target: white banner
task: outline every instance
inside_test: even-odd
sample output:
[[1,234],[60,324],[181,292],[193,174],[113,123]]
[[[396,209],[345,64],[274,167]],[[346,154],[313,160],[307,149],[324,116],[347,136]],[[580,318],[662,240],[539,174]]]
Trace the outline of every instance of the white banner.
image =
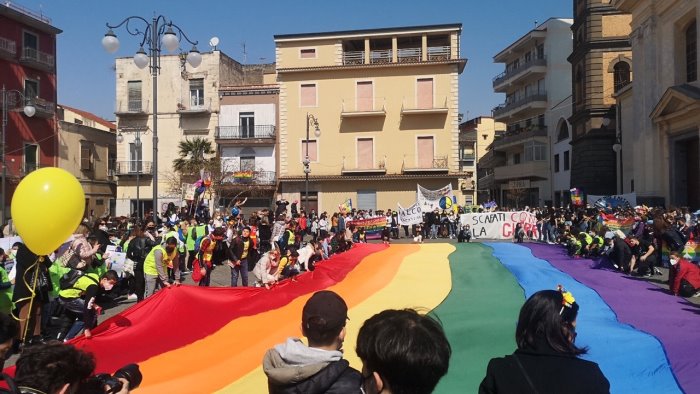
[[437,190],[430,190],[418,185],[417,190],[417,202],[423,212],[428,212],[437,209],[441,210],[444,209],[451,209],[454,202],[454,196],[451,183]]
[[404,208],[398,203],[398,221],[400,225],[409,225],[418,224],[422,222],[422,211],[421,207],[417,201],[410,207]]
[[602,208],[615,208],[628,205],[633,208],[637,205],[636,192],[626,194],[605,196],[601,195],[587,195],[587,204],[591,206]]
[[492,239],[513,239],[515,234],[515,230],[518,223],[521,224],[526,234],[532,232],[533,239],[539,236],[536,225],[537,220],[534,214],[524,211],[518,211],[515,212],[468,213],[460,215],[460,221],[461,225],[469,225],[473,238]]

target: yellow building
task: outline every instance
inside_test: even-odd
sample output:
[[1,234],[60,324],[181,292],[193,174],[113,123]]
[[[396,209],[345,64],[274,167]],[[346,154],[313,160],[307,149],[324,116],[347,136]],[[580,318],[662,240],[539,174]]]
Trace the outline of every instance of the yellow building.
[[[463,171],[469,171],[470,165],[476,173],[474,184],[463,182],[459,187],[465,191],[465,201],[469,204],[469,196],[466,192],[473,186],[473,204],[481,204],[496,199],[498,193],[494,191],[497,185],[494,181],[493,169],[500,165],[505,165],[505,157],[496,157],[492,144],[497,137],[505,133],[507,124],[495,121],[493,117],[487,116],[480,116],[466,121],[460,125],[460,161]],[[496,164],[491,162],[499,158],[503,159]]]
[[[309,210],[335,212],[341,202],[351,198],[354,209],[395,209],[397,203],[407,207],[415,202],[417,184],[432,190],[451,184],[460,203],[465,203],[459,185],[466,180],[470,186],[474,171],[460,172],[459,156],[458,77],[466,65],[466,60],[460,57],[461,24],[441,25],[282,35],[275,36],[279,92],[279,169],[280,191],[289,201],[300,200],[302,207],[306,189],[305,174],[309,179]],[[308,154],[308,170],[303,164]]]

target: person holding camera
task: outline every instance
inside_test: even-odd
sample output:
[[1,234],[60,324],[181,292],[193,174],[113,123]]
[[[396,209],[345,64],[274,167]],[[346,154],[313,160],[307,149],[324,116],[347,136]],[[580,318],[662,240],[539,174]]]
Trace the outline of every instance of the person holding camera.
[[[84,327],[84,333],[86,338],[91,338],[91,329],[97,325],[97,316],[102,309],[95,303],[96,299],[101,292],[107,292],[112,290],[118,280],[118,276],[115,271],[109,270],[99,278],[95,273],[87,273],[79,277],[72,286],[59,291],[59,304],[63,306],[64,310],[65,320],[59,335],[59,339],[63,339],[64,333],[66,340],[74,338]],[[67,333],[66,331],[72,323],[72,327]]]

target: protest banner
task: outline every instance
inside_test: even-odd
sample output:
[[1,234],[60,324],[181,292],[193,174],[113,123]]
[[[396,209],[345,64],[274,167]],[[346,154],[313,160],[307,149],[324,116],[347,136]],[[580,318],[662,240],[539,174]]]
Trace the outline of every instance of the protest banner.
[[381,238],[381,232],[386,225],[386,217],[382,216],[366,219],[357,219],[350,221],[346,221],[346,226],[354,225],[358,230],[362,228],[365,230],[365,234],[367,239],[377,239]]
[[453,193],[452,185],[449,184],[437,190],[430,190],[418,185],[417,188],[417,201],[423,212],[428,212],[437,209],[450,209],[455,202],[455,197]]
[[190,201],[194,200],[195,198],[196,191],[197,187],[196,184],[192,184],[184,183],[182,185],[183,200]]
[[513,239],[516,226],[520,222],[526,234],[531,233],[533,238],[537,238],[539,234],[536,226],[537,220],[534,214],[524,211],[518,211],[516,212],[500,212],[478,213],[468,213],[460,215],[460,221],[461,225],[469,225],[473,238],[490,239]]
[[422,222],[422,210],[418,202],[407,208],[403,208],[399,203],[398,205],[398,219],[399,225],[409,225],[418,224]]
[[[685,245],[683,250],[680,252],[682,257],[688,261],[692,261],[696,263],[700,263],[700,242],[696,242],[695,240],[689,240]],[[664,266],[669,267],[670,253],[671,250],[666,241],[663,241],[662,249],[661,254],[661,258]]]
[[611,209],[620,208],[627,208],[637,206],[636,193],[631,193],[616,195],[610,195],[606,196],[600,195],[587,195],[587,204],[599,208],[607,208]]

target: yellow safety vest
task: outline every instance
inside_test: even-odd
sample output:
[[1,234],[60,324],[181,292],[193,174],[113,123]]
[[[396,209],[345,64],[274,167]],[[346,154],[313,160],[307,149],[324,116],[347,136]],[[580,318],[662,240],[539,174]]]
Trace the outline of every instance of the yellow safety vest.
[[59,291],[59,296],[63,298],[71,299],[78,298],[82,297],[89,286],[94,285],[99,285],[99,278],[97,274],[91,273],[87,273],[79,278],[73,286],[73,287]]
[[151,250],[147,256],[144,261],[144,273],[148,275],[156,276],[158,275],[158,271],[156,267],[155,251],[160,250],[163,256],[162,263],[163,267],[163,271],[166,272],[169,265],[171,265],[177,251],[175,249],[169,256],[164,247],[160,245],[155,245]]

